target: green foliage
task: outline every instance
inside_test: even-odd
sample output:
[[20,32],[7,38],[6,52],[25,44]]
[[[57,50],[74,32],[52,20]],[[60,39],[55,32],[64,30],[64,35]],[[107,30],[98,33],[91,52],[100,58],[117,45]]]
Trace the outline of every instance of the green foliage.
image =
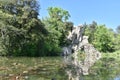
[[49,16],[43,19],[43,23],[45,24],[45,28],[48,30],[49,34],[45,39],[45,48],[48,52],[49,54],[47,55],[59,55],[57,54],[61,52],[61,46],[64,46],[66,43],[66,36],[68,35],[68,31],[70,31],[70,29],[73,25],[73,23],[71,22],[67,22],[67,21],[70,16],[68,12],[68,11],[62,9],[57,7],[49,7],[48,10]]
[[[71,32],[73,28],[73,23],[68,21],[68,20],[70,16],[69,12],[60,8],[56,7],[49,7],[48,10],[49,16],[45,18],[41,21],[42,20],[38,19],[39,5],[36,0],[0,0],[0,55],[5,55],[24,56],[58,56],[61,51],[61,47],[66,46],[70,43],[68,41],[67,43],[67,38],[66,38],[70,30]],[[115,36],[115,32],[109,29],[107,29],[105,25],[97,25],[97,24],[94,20],[92,23],[88,25],[84,24],[85,29],[85,33],[82,34],[89,36],[89,42],[93,44],[97,49],[103,52],[111,52],[115,50],[119,50],[120,49],[119,44],[120,44],[119,25],[117,29],[117,33]]]
[[[56,7],[49,7],[48,10],[49,16],[52,20],[53,17],[53,20],[58,21],[56,20],[61,21],[67,21],[68,20],[70,16],[69,12],[60,8]],[[57,26],[56,25],[56,27],[57,27]]]
[[113,30],[109,29],[107,29],[105,25],[97,25],[97,23],[93,21],[92,24],[88,25],[87,26],[85,30],[85,35],[89,36],[89,42],[95,46],[99,51],[106,52],[111,52],[115,50],[115,38]]
[[0,46],[1,54],[1,56],[4,51],[4,54],[11,55],[32,56],[36,56],[42,54],[39,52],[43,50],[38,48],[40,47],[39,46],[43,47],[43,45],[41,45],[37,44],[41,41],[42,43],[43,37],[44,35],[48,33],[44,27],[43,23],[37,18],[38,14],[38,10],[39,6],[36,1],[37,0],[14,0],[10,1],[2,0],[0,2],[0,34],[0,44],[3,44]]
[[120,34],[116,34],[115,39],[115,46],[116,44],[115,48],[116,50],[120,50],[120,44],[119,46],[120,42]]
[[89,36],[89,39],[88,39],[91,44],[94,39],[94,35],[96,30],[97,24],[94,20],[92,23],[93,24],[86,25],[85,34],[85,35]]
[[108,31],[110,30],[106,28],[105,25],[100,25],[99,27],[98,25],[96,31],[94,35],[94,39],[92,43],[93,43],[96,48],[101,51],[105,52],[109,51],[110,52],[114,51],[115,47],[114,49],[114,34],[110,31]]
[[55,56],[60,54],[57,54],[61,52],[61,46],[63,46],[66,42],[66,37],[68,33],[68,30],[71,30],[73,23],[71,22],[67,22],[67,21],[70,16],[68,12],[60,8],[54,7],[56,8],[50,7],[48,8],[49,16],[43,20],[43,24],[38,17],[37,18],[38,14],[39,5],[38,5],[36,0],[16,0],[8,1],[10,0],[4,1],[6,0],[1,0],[0,3],[0,19],[1,17],[0,24],[0,44],[1,44],[0,49],[0,53],[1,55],[5,55],[24,56]]

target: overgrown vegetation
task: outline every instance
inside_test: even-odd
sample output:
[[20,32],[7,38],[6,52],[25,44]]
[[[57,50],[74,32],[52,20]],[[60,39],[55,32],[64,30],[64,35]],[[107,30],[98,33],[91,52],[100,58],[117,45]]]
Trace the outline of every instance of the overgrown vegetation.
[[[15,56],[56,56],[60,55],[61,49],[61,47],[66,46],[70,43],[67,42],[66,36],[68,35],[69,31],[71,31],[73,27],[73,22],[70,22],[69,19],[70,15],[69,12],[63,9],[56,7],[49,7],[48,10],[49,16],[46,17],[41,20],[38,18],[40,6],[37,1],[38,0],[0,0],[0,55]],[[109,29],[104,25],[98,25],[94,20],[92,24],[85,24],[85,28],[86,27],[84,35],[90,36],[89,37],[89,42],[93,44],[99,51],[104,52],[113,52],[120,49],[119,42],[120,44],[120,29],[118,25],[117,32],[115,32],[111,29]]]
[[119,42],[118,40],[117,42],[119,35],[120,34],[116,34],[112,29],[108,29],[105,25],[97,25],[97,23],[93,21],[93,23],[88,25],[87,25],[85,33],[85,35],[89,36],[89,42],[93,44],[99,51],[104,52],[113,52],[119,48],[116,47],[120,44],[115,44]]
[[2,0],[0,2],[0,35],[0,44],[1,52],[0,50],[1,55],[6,55],[23,56],[40,56],[40,52],[41,54],[43,50],[42,51],[43,44],[42,44],[44,40],[44,36],[47,34],[47,30],[45,29],[43,24],[37,16],[38,16],[38,12],[39,6],[36,1],[37,0],[14,0],[10,1]]

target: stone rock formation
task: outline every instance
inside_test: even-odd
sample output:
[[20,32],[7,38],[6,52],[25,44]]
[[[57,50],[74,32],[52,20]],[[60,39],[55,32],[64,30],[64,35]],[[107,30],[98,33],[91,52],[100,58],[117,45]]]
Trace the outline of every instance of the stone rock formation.
[[81,64],[82,68],[81,66],[83,73],[82,71],[83,75],[88,75],[88,71],[91,66],[99,59],[101,58],[101,56],[100,52],[96,50],[93,46],[94,45],[89,44],[88,41],[88,37],[87,36],[83,36],[83,38],[82,42],[81,42],[84,49],[85,54],[85,58],[83,64],[82,66]]
[[[101,58],[101,53],[95,49],[93,45],[88,42],[88,36],[83,36],[84,31],[85,27],[84,27],[81,25],[82,26],[74,27],[74,29],[70,32],[69,33],[68,37],[67,37],[70,42],[71,42],[70,45],[69,45],[65,47],[63,47],[64,62],[68,67],[70,69],[66,69],[66,73],[68,74],[69,78],[69,80],[79,80],[79,77],[82,73],[83,75],[87,75],[90,73],[88,72],[90,67],[99,59]],[[83,51],[85,56],[84,60],[81,61],[81,60],[78,59],[82,57],[77,56],[79,55],[79,51],[83,50],[81,51]]]

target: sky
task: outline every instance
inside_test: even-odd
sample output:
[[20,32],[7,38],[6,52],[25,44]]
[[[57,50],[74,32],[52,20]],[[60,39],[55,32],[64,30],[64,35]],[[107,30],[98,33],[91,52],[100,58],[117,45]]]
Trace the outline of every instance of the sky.
[[104,24],[107,26],[105,27],[111,28],[115,30],[118,25],[120,25],[120,0],[39,0],[41,10],[40,8],[40,10],[39,15],[40,13],[40,18],[44,18],[44,17],[48,16],[47,8],[50,7],[59,7],[63,9],[68,11],[69,12],[71,16],[69,20],[70,21],[72,21],[76,26],[82,24],[84,24],[86,21],[86,24],[89,24],[93,22],[91,21],[95,21],[99,24]]

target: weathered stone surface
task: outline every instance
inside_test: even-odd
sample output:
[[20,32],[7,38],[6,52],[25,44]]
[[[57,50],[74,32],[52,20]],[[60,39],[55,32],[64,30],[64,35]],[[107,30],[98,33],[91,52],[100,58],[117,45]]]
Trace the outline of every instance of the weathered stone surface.
[[88,71],[91,66],[99,59],[101,58],[101,53],[94,48],[94,46],[88,43],[88,37],[84,36],[83,35],[83,39],[82,42],[81,42],[84,48],[85,56],[86,54],[85,58],[84,63],[81,68],[82,68],[83,74],[84,75],[88,75],[89,74]]
[[[89,44],[88,40],[88,36],[83,36],[84,28],[82,25],[81,26],[75,27],[74,28],[71,33],[70,31],[69,34],[67,38],[71,41],[71,44],[69,46],[65,47],[63,47],[64,60],[67,65],[71,65],[75,72],[74,73],[75,73],[74,75],[72,71],[70,68],[68,71],[68,68],[66,72],[69,76],[70,74],[69,79],[74,77],[74,79],[72,80],[79,80],[79,77],[78,77],[80,74],[87,75],[90,73],[88,71],[89,69],[97,60],[101,58],[101,53],[95,49],[93,45]],[[83,62],[81,62],[78,58],[78,53],[79,55],[78,51],[80,50],[83,49],[85,56],[85,58]],[[74,76],[77,75],[76,77]]]

